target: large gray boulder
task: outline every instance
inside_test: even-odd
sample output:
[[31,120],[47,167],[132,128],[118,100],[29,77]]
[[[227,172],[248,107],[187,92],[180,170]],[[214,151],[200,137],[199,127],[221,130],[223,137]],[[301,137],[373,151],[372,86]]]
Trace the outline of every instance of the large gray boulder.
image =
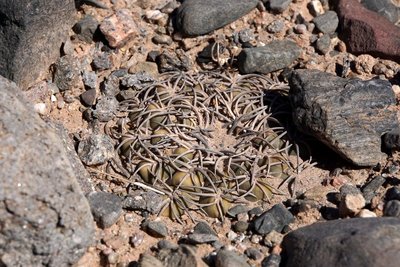
[[289,79],[290,89],[290,97],[293,108],[293,114],[294,122],[300,130],[315,137],[327,145],[343,157],[358,166],[372,166],[384,159],[386,155],[381,152],[381,139],[384,134],[400,127],[395,109],[396,99],[389,81],[376,79],[364,81],[356,79],[349,79],[341,78],[331,74],[315,70],[295,70]]
[[70,266],[81,257],[93,240],[94,234],[94,224],[89,205],[80,189],[62,143],[56,133],[38,116],[24,99],[19,89],[15,84],[0,76],[0,225],[0,266]]
[[49,67],[60,55],[60,50],[61,44],[65,41],[74,22],[75,6],[75,0],[20,0],[16,1],[4,0],[0,0],[0,75],[12,80],[18,84],[22,89],[26,89],[31,85],[42,75],[48,72]]
[[398,259],[400,248],[400,218],[357,218],[353,219],[336,220],[322,223],[318,223],[298,229],[286,235],[282,244],[283,254],[281,267],[316,267],[320,266],[333,267],[362,267],[366,266],[383,267],[395,267],[400,265]]

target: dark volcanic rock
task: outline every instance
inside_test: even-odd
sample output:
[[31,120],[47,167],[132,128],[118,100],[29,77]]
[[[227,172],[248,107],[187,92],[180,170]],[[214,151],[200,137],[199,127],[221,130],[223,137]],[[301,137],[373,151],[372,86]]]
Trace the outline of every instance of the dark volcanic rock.
[[245,267],[250,266],[247,262],[244,257],[240,255],[233,251],[221,249],[217,254],[215,267]]
[[325,34],[330,34],[335,32],[338,26],[339,22],[338,15],[333,11],[327,11],[327,12],[319,16],[314,18],[313,21],[315,25],[318,30]]
[[117,222],[120,217],[122,213],[122,201],[120,197],[111,193],[103,192],[93,192],[88,195],[88,198],[93,216],[96,221],[101,228],[106,228],[110,227]]
[[107,161],[114,156],[114,147],[111,139],[108,135],[100,134],[93,134],[86,139],[80,142],[78,148],[78,154],[84,164],[88,166],[92,166],[104,164]]
[[281,13],[285,11],[288,7],[292,0],[272,0],[264,1],[266,0],[262,1],[266,4],[267,4],[268,8],[272,10],[273,12],[277,13]]
[[265,212],[255,219],[253,223],[254,225],[254,229],[257,233],[262,235],[267,234],[273,230],[278,231],[276,232],[281,232],[285,226],[293,222],[294,220],[294,216],[287,209],[283,204],[276,204],[269,210]]
[[188,35],[199,35],[206,34],[214,30],[222,27],[240,18],[248,13],[257,6],[258,2],[257,0],[250,0],[246,1],[238,0],[204,0],[200,1],[196,0],[185,0],[178,9],[176,23],[179,30]]
[[400,201],[398,200],[391,200],[387,202],[384,209],[384,216],[393,217],[400,217]]
[[340,23],[340,27],[343,41],[346,43],[349,52],[356,54],[370,54],[379,57],[394,60],[400,63],[400,28],[396,26],[388,20],[377,13],[369,10],[366,8],[356,0],[339,0],[337,6]]
[[396,128],[391,131],[387,133],[383,136],[383,144],[388,152],[392,152],[394,150],[399,150],[400,148],[400,129],[398,128]]
[[354,219],[336,220],[322,223],[318,223],[298,229],[285,236],[282,245],[282,267],[299,267],[322,266],[332,266],[339,267],[358,266],[391,267],[398,266],[398,252],[400,249],[400,219],[396,218],[358,218]]
[[365,81],[354,79],[344,79],[331,74],[313,70],[295,70],[291,76],[290,81],[290,98],[292,103],[294,121],[300,130],[312,135],[326,144],[346,159],[359,166],[371,166],[376,164],[386,156],[381,151],[381,135],[399,126],[395,111],[390,111],[389,107],[394,106],[396,102],[391,85],[388,81],[378,79]]
[[[177,267],[204,267],[208,266],[204,262],[200,257],[196,251],[196,248],[191,246],[182,244],[176,249],[163,249],[158,252],[157,257],[163,264],[162,266]],[[153,267],[150,264],[149,267]]]
[[10,1],[6,0],[0,0],[0,74],[16,82],[22,89],[26,89],[36,81],[42,75],[47,73],[50,65],[55,62],[60,55],[60,49],[62,42],[66,40],[69,30],[72,26],[74,21],[75,5],[73,0],[56,0],[52,1],[42,0],[36,0],[33,2],[29,0]]
[[241,73],[261,73],[266,74],[286,67],[293,63],[299,56],[301,51],[299,47],[293,42],[288,40],[281,41],[273,41],[266,45],[261,47],[247,48],[243,49],[238,56],[238,66]]
[[55,132],[42,121],[25,100],[18,87],[1,76],[0,81],[0,216],[0,266],[69,266],[76,262],[84,253],[94,238],[94,229],[93,220],[88,203],[80,189],[60,139]]
[[78,38],[90,44],[93,40],[93,38],[99,25],[98,21],[92,16],[90,15],[86,15],[86,16],[76,23],[73,27],[74,32],[78,35]]
[[67,55],[62,57],[57,61],[55,65],[54,82],[61,91],[63,91],[71,89],[78,84],[81,78],[80,73],[80,67],[78,59],[70,55]]
[[376,191],[383,185],[386,180],[387,179],[382,176],[376,176],[370,181],[362,188],[362,193],[365,199],[366,203],[370,203],[370,202],[375,195],[376,195]]
[[148,234],[154,237],[161,238],[166,237],[168,234],[168,229],[165,224],[161,221],[146,221],[148,222],[144,222],[142,226],[146,231]]

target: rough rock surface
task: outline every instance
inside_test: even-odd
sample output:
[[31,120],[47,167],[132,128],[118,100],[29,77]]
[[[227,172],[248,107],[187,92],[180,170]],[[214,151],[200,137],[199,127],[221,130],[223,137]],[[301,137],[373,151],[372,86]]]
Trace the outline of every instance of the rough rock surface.
[[273,41],[266,45],[261,47],[250,48],[246,48],[242,50],[238,57],[238,66],[241,73],[254,73],[254,72],[266,74],[277,70],[282,69],[288,66],[296,60],[299,56],[301,51],[299,47],[293,42],[288,40],[281,41]]
[[254,230],[259,234],[263,235],[268,233],[274,230],[278,232],[281,232],[285,226],[293,222],[294,221],[294,217],[290,212],[284,205],[280,203],[275,205],[269,210],[265,212],[258,217],[254,221]]
[[224,26],[238,19],[248,13],[257,6],[258,2],[257,0],[250,0],[246,1],[238,0],[204,0],[200,1],[196,0],[185,0],[179,8],[177,13],[176,24],[179,30],[188,35],[202,35]]
[[350,53],[361,54],[367,53],[379,57],[394,60],[400,63],[400,28],[396,26],[388,20],[377,13],[366,8],[356,0],[340,0],[337,5],[337,9],[339,17],[342,36]]
[[0,133],[0,260],[0,266],[66,266],[74,263],[82,256],[94,236],[94,226],[89,206],[80,189],[67,156],[58,136],[38,116],[24,99],[19,89],[16,85],[1,77],[0,82]]
[[390,107],[395,105],[396,101],[391,85],[388,81],[375,79],[366,81],[354,79],[345,79],[326,73],[314,70],[298,70],[293,72],[290,81],[290,96],[293,107],[293,115],[295,124],[304,132],[312,135],[326,144],[346,159],[359,166],[371,166],[376,164],[386,156],[381,151],[381,136],[399,126],[395,110],[391,112]]
[[0,75],[15,81],[22,89],[26,89],[31,85],[43,74],[47,73],[49,66],[59,57],[61,44],[67,39],[69,29],[72,27],[75,17],[75,5],[74,0],[56,0],[52,1],[40,0],[31,1],[27,0],[14,1],[2,0],[0,2]]
[[393,23],[399,22],[400,18],[400,7],[395,5],[393,0],[362,0],[361,3],[367,8],[372,11],[378,12],[378,13],[386,18]]
[[350,266],[359,266],[390,267],[398,266],[398,252],[400,248],[400,219],[396,218],[358,218],[354,219],[337,220],[321,223],[317,223],[294,231],[285,236],[282,244],[283,252],[282,264],[279,266],[288,267],[294,266],[299,267],[321,266],[321,262],[325,266],[335,266],[339,267]]

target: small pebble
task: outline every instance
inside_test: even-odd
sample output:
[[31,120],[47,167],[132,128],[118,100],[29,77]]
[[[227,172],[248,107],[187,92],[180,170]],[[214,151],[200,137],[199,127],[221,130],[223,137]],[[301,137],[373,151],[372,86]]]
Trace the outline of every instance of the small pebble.
[[335,32],[337,28],[339,23],[339,19],[337,13],[333,11],[327,11],[327,12],[321,15],[314,18],[313,21],[317,29],[321,32],[326,34],[330,34]]
[[118,254],[114,252],[110,252],[112,253],[108,254],[107,258],[107,262],[110,264],[116,264],[118,262],[119,258]]
[[275,231],[271,231],[271,232],[267,234],[264,238],[264,243],[266,246],[271,248],[275,246],[280,244],[282,242],[284,235]]
[[386,200],[390,201],[391,200],[400,200],[400,187],[398,186],[394,186],[396,187],[392,187],[387,190],[386,195]]
[[159,221],[147,221],[149,222],[145,222],[143,226],[147,233],[152,236],[158,238],[163,238],[167,236],[168,236],[168,230],[166,226],[163,222]]
[[166,249],[170,250],[174,249],[178,249],[179,247],[180,246],[168,240],[162,239],[164,240],[160,240],[157,244],[157,246],[159,250]]
[[160,44],[171,45],[173,41],[171,37],[167,35],[155,35],[152,39],[152,41],[156,44]]
[[267,26],[267,31],[270,33],[278,33],[283,31],[285,26],[285,24],[283,20],[275,20]]
[[298,34],[305,34],[307,31],[307,26],[303,24],[297,24],[294,28],[294,32]]
[[384,216],[393,217],[400,217],[400,201],[398,200],[391,200],[387,202],[384,208]]
[[316,42],[316,50],[322,54],[324,55],[328,53],[329,51],[331,40],[329,35],[328,34],[324,34],[323,36],[319,38]]
[[368,218],[377,217],[377,215],[373,212],[367,209],[362,209],[357,215],[356,217],[364,218]]
[[141,233],[135,233],[134,235],[129,238],[129,243],[135,248],[139,247],[143,242],[144,240],[144,235]]
[[108,228],[118,221],[122,213],[122,203],[121,199],[117,196],[111,193],[103,192],[93,192],[88,195],[88,200],[93,216],[95,220],[101,228]]
[[41,115],[45,115],[47,111],[46,104],[44,103],[36,103],[34,106],[34,108],[35,112],[36,112]]
[[235,233],[235,232],[231,230],[227,233],[227,237],[230,241],[234,241],[238,236],[239,235]]
[[259,249],[253,248],[247,248],[244,252],[246,256],[253,260],[260,260],[263,256],[263,255],[260,251]]
[[91,89],[82,93],[80,96],[81,99],[83,104],[86,106],[93,106],[95,104],[97,96],[96,89]]
[[238,233],[242,233],[246,232],[249,226],[249,223],[245,221],[236,221],[238,222],[234,223],[232,227],[234,231]]
[[308,8],[310,12],[314,17],[317,16],[322,15],[325,11],[320,1],[318,0],[313,0],[308,4]]

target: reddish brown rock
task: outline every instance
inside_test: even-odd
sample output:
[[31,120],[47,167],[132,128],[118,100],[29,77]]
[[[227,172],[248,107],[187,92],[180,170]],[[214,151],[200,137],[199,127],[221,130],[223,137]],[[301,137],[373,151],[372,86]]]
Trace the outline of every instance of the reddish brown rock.
[[376,13],[365,8],[356,0],[338,0],[337,11],[340,21],[340,27],[343,38],[348,48],[349,52],[356,54],[371,54],[371,55],[389,59],[400,62],[400,28],[395,26],[395,25],[385,18]]

